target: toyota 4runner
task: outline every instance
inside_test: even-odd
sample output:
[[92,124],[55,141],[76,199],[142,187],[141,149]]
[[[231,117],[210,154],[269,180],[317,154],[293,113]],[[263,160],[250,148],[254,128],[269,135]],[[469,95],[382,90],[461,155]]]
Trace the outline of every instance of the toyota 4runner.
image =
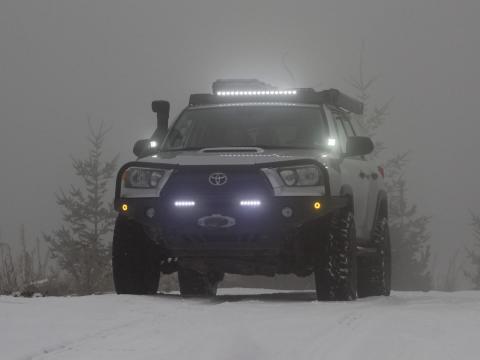
[[374,147],[371,139],[365,136],[359,121],[364,105],[334,89],[322,91],[310,89],[278,90],[257,81],[216,81],[211,94],[192,94],[188,105],[168,130],[169,102],[157,100],[151,104],[159,122],[152,138],[138,141],[133,148],[138,160],[125,164],[119,171],[116,184],[115,207],[119,213],[115,226],[113,241],[113,273],[116,293],[152,294],[157,292],[160,274],[177,272],[182,296],[213,296],[225,273],[272,276],[279,274],[314,275],[318,300],[354,300],[357,296],[390,295],[390,248],[387,198],[383,180],[383,170],[368,157]]

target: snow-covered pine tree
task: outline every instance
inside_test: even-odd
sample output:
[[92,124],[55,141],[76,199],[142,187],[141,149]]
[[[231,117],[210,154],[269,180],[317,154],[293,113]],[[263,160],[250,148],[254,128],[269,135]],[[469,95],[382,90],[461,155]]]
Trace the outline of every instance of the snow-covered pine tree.
[[[392,247],[392,288],[399,290],[424,290],[431,287],[431,276],[428,268],[430,257],[429,235],[427,229],[429,218],[418,214],[417,207],[408,203],[406,181],[404,177],[404,170],[408,160],[408,151],[388,160],[385,165],[385,180],[389,198],[389,209],[390,231]],[[372,108],[368,106],[371,98],[370,92],[379,76],[364,78],[363,54],[362,50],[358,74],[349,78],[348,81],[357,93],[357,97],[365,104],[365,114],[361,120],[370,137],[374,138],[375,146],[375,151],[373,155],[378,158],[380,154],[385,148],[384,143],[375,138],[377,130],[388,117],[390,101]]]
[[56,196],[56,202],[62,208],[63,218],[63,225],[49,236],[45,236],[53,259],[56,259],[61,269],[65,271],[72,277],[74,290],[80,294],[88,294],[103,290],[111,284],[111,269],[110,265],[111,249],[107,236],[112,230],[116,215],[111,203],[105,199],[109,185],[115,173],[117,161],[117,157],[109,161],[103,160],[102,150],[105,137],[109,129],[105,128],[103,122],[95,130],[89,121],[89,133],[88,140],[91,146],[88,156],[84,159],[71,159],[74,171],[81,181],[81,187],[72,186],[68,192],[61,190]]
[[466,273],[466,274],[474,284],[475,289],[480,290],[480,216],[472,213],[471,215],[472,219],[471,224],[473,231],[474,239],[475,241],[473,249],[466,249],[469,258],[474,268],[474,273]]

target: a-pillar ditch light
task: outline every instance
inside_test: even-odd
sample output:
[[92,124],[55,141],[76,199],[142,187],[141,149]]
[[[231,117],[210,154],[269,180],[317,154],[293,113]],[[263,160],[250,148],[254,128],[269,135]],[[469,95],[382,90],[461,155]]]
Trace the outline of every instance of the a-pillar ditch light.
[[179,201],[175,201],[174,204],[175,207],[183,208],[188,207],[194,207],[196,205],[195,201],[186,200],[183,200]]
[[240,206],[245,207],[257,207],[261,206],[261,201],[259,200],[241,200],[240,202]]
[[218,96],[264,96],[287,95],[296,95],[298,91],[294,90],[265,90],[257,91],[259,90],[245,91],[240,91],[233,90],[229,91],[219,91],[215,94]]

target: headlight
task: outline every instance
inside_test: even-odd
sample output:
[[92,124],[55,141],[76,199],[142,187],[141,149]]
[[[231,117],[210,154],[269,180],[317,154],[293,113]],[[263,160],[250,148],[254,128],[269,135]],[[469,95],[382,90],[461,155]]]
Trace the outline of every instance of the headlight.
[[129,188],[150,189],[157,188],[159,184],[164,177],[166,172],[165,170],[155,169],[151,169],[135,167],[131,167],[126,170],[123,175],[123,180],[125,188]]
[[316,186],[323,185],[323,180],[322,175],[320,170],[317,166],[313,165],[306,166],[302,166],[286,168],[281,168],[277,170],[285,185],[290,186]]

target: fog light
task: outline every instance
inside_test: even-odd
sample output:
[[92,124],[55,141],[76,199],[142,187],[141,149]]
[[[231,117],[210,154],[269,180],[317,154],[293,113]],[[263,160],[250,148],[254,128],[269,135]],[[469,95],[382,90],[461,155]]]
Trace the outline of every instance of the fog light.
[[322,206],[320,202],[319,203],[318,201],[314,203],[314,209],[316,210],[320,210]]
[[293,210],[289,207],[284,207],[282,210],[282,215],[287,218],[290,218],[293,214]]
[[122,204],[121,209],[123,210],[121,211],[127,212],[128,210],[128,205],[126,204]]

